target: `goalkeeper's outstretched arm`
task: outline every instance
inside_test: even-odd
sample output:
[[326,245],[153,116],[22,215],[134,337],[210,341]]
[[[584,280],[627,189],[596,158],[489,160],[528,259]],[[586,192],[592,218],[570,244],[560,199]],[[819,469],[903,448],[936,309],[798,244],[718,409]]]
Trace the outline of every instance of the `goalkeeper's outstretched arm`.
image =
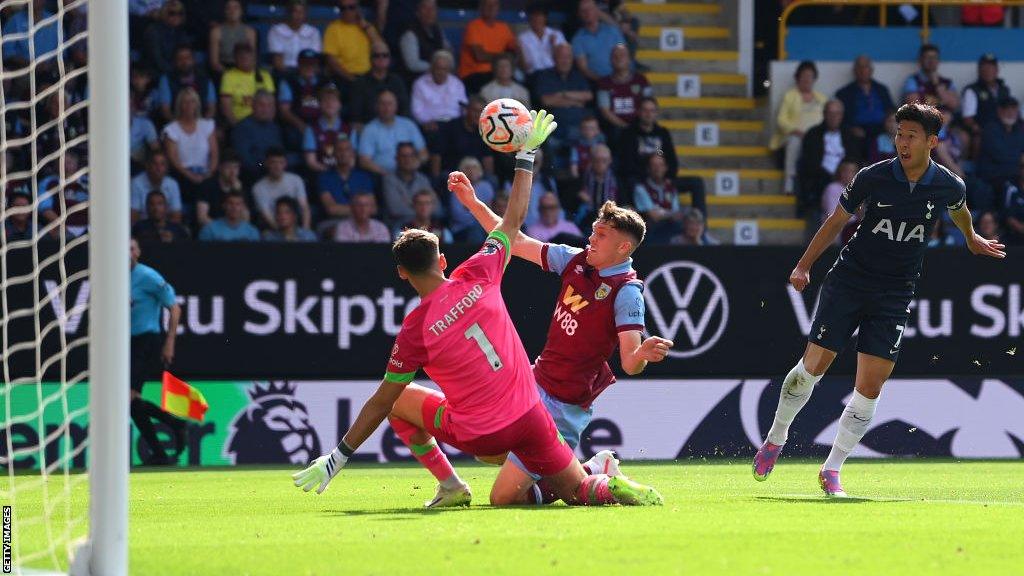
[[321,494],[333,478],[345,465],[354,452],[380,425],[391,411],[396,401],[404,389],[404,385],[384,380],[373,395],[364,404],[355,420],[337,447],[328,454],[319,457],[305,469],[292,475],[295,487],[300,487],[307,492],[316,486],[317,494]]

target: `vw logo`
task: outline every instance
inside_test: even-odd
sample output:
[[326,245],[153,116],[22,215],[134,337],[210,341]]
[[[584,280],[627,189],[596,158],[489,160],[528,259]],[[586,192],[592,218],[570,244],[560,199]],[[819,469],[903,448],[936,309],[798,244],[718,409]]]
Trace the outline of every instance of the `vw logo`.
[[659,336],[673,340],[675,344],[667,355],[676,358],[688,358],[698,356],[714,346],[722,335],[728,321],[729,308],[728,297],[723,285],[711,270],[697,263],[686,261],[676,261],[658,267],[645,280],[646,288],[644,292],[645,301]]

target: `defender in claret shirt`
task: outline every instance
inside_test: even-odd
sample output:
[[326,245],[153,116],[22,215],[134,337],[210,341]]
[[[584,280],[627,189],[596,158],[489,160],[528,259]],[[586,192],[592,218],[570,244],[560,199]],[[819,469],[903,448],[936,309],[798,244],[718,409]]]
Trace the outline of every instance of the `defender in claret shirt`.
[[[621,477],[586,473],[560,435],[538,395],[529,360],[501,297],[500,283],[511,254],[509,234],[515,234],[524,221],[531,189],[534,152],[555,127],[543,111],[534,114],[536,123],[524,149],[517,154],[514,180],[506,216],[492,231],[480,250],[445,278],[446,259],[438,250],[438,238],[430,232],[414,229],[405,231],[393,245],[399,276],[410,282],[422,299],[419,305],[404,319],[391,354],[386,374],[377,392],[367,402],[337,448],[292,477],[296,486],[321,493],[355,450],[387,416],[396,433],[440,483],[436,497],[425,504],[429,507],[468,505],[472,496],[468,485],[459,478],[435,439],[475,456],[491,457],[508,452],[516,453],[529,471],[547,478],[558,497],[570,504],[596,504],[659,505],[663,500],[655,490]],[[410,383],[420,368],[441,388],[442,393]],[[449,175],[449,188],[469,183],[463,173]]]
[[[592,416],[591,403],[616,379],[606,361],[618,345],[623,369],[631,376],[642,372],[648,363],[662,361],[673,342],[659,337],[643,338],[645,308],[642,283],[633,269],[631,255],[643,240],[645,233],[644,221],[635,211],[620,207],[609,201],[599,211],[586,249],[540,242],[520,232],[513,239],[512,254],[541,266],[545,270],[559,274],[562,281],[544,348],[533,367],[540,396],[568,444],[575,449]],[[510,454],[492,488],[491,501],[497,503],[541,503],[554,501],[558,497],[537,474],[531,473],[518,454]],[[493,229],[501,221],[475,194],[471,185],[467,181],[449,188],[485,229]],[[620,476],[618,463],[611,451],[601,451],[583,465],[586,470]]]
[[883,385],[895,366],[928,239],[943,211],[948,209],[954,222],[964,235],[971,253],[1003,259],[1003,245],[975,234],[965,196],[964,181],[930,159],[943,118],[933,106],[909,103],[897,110],[896,157],[861,169],[842,195],[838,206],[816,234],[790,276],[790,283],[800,292],[810,283],[809,270],[862,204],[866,207],[863,220],[825,278],[804,355],[785,378],[774,422],[753,463],[753,475],[758,482],[768,478],[787,439],[789,427],[810,396],[815,386],[855,330],[859,328],[857,367],[854,392],[839,421],[837,434],[831,451],[819,474],[819,483],[827,496],[846,496],[840,481],[840,467],[869,429]]

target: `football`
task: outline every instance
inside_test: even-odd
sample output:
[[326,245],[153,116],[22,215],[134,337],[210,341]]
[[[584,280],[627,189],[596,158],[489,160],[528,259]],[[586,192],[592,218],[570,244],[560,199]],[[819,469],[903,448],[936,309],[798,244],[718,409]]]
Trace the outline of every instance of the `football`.
[[499,152],[510,153],[519,151],[526,141],[532,128],[532,121],[530,112],[523,104],[516,100],[508,98],[502,98],[490,102],[484,109],[479,119],[479,131],[482,139],[492,149]]

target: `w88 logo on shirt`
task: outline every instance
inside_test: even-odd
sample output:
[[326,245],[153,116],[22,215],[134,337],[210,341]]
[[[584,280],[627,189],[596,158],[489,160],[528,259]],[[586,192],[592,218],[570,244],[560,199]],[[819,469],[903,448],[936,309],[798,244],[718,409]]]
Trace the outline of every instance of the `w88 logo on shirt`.
[[570,336],[574,335],[578,326],[578,320],[573,316],[590,303],[580,295],[576,293],[571,285],[567,285],[564,293],[554,313],[554,317],[555,321],[566,334]]

